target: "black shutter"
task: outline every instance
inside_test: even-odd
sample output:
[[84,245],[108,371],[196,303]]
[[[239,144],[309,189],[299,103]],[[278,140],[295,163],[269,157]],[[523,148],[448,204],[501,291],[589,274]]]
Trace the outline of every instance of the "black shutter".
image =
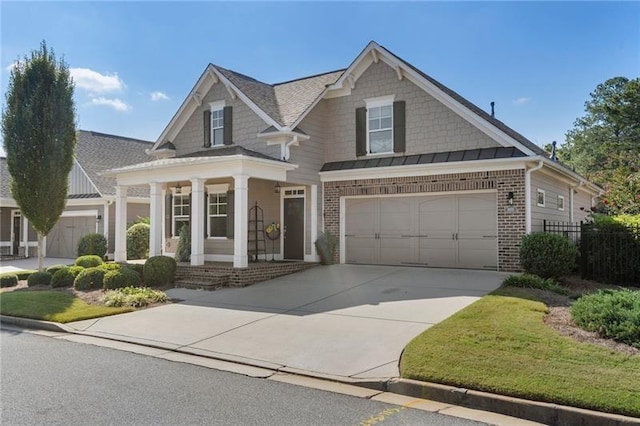
[[171,238],[172,218],[172,195],[168,193],[165,197],[165,238]]
[[232,138],[232,106],[227,106],[223,108],[223,141],[224,145],[230,145],[233,143]]
[[205,147],[210,147],[211,145],[211,111],[206,109],[203,113],[204,138],[203,145]]
[[209,228],[208,221],[208,195],[206,191],[204,193],[204,227],[203,225],[204,233],[204,238],[207,238],[208,234],[208,226]]
[[367,154],[366,147],[366,107],[362,107],[356,109],[356,148],[356,156],[362,156]]
[[234,208],[235,200],[234,198],[235,194],[233,190],[229,190],[231,191],[227,191],[227,238],[232,239],[234,238]]
[[393,103],[393,136],[394,152],[401,153],[405,152],[406,148],[405,133],[406,126],[405,125],[405,101],[397,101]]

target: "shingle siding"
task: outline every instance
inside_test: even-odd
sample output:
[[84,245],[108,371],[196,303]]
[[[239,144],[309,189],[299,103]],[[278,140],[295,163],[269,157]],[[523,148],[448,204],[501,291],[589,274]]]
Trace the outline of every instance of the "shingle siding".
[[355,148],[355,121],[354,116],[356,108],[365,106],[365,99],[391,95],[395,95],[395,101],[404,100],[406,103],[406,150],[404,155],[461,150],[479,148],[496,147],[500,145],[434,98],[405,78],[399,82],[395,71],[383,62],[372,63],[358,80],[350,95],[326,100],[328,107],[328,135],[325,147],[325,158],[327,162],[356,159]]

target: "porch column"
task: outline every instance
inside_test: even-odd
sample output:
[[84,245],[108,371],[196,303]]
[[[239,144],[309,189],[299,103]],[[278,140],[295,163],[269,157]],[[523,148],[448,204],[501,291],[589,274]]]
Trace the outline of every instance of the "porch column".
[[[103,206],[103,234],[107,241],[107,246],[109,246],[111,242],[109,240],[109,234],[110,206],[110,202],[106,200]],[[108,249],[107,252],[109,251]]]
[[156,256],[161,255],[162,243],[162,224],[163,220],[162,201],[162,184],[158,182],[150,182],[150,223],[149,256]]
[[247,245],[248,233],[248,176],[244,175],[234,175],[234,182],[234,258],[233,266],[236,268],[244,268],[248,267]]
[[22,215],[23,221],[23,241],[25,257],[28,258],[29,256],[29,226],[29,222],[26,216]]
[[311,253],[312,261],[317,261],[317,252],[315,243],[317,239],[318,235],[318,185],[310,185],[310,203],[311,229],[310,227],[311,235]]
[[204,212],[204,179],[192,179],[191,206],[191,265],[195,266],[200,265],[204,265]]
[[115,241],[114,260],[117,262],[124,262],[127,260],[126,241],[127,211],[127,186],[116,186],[116,193],[115,200],[116,204],[115,209]]

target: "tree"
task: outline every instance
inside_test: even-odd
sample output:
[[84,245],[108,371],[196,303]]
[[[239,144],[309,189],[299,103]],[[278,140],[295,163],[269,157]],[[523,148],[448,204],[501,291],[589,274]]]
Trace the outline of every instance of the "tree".
[[18,61],[11,71],[6,99],[6,106],[2,113],[2,127],[4,148],[6,152],[8,169],[11,176],[11,192],[23,215],[30,221],[38,236],[38,268],[43,271],[43,239],[56,224],[65,206],[68,188],[68,176],[71,171],[76,140],[75,128],[74,87],[66,62],[57,59],[52,49],[48,49],[44,40],[38,50],[32,51],[30,56]]
[[624,77],[614,77],[598,85],[585,104],[586,116],[576,119],[573,129],[566,133],[566,143],[559,152],[559,158],[579,172],[603,187],[606,191],[605,201],[610,212],[617,213],[640,214],[640,198],[637,191],[640,180],[640,78],[630,80]]

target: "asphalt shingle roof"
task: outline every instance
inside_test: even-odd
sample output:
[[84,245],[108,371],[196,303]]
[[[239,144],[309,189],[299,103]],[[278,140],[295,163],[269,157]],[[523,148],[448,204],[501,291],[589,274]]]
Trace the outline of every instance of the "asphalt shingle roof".
[[256,151],[250,150],[238,145],[231,145],[228,146],[212,149],[190,153],[174,157],[177,158],[208,157],[213,157],[237,155],[243,155],[251,157],[271,160],[276,161],[283,161],[278,159]]
[[[115,195],[116,178],[101,176],[100,173],[109,169],[123,167],[139,163],[148,162],[150,158],[145,151],[153,146],[153,142],[89,131],[79,130],[75,152],[76,158],[81,166],[102,195]],[[129,187],[127,196],[140,197],[149,197],[149,188]]]

